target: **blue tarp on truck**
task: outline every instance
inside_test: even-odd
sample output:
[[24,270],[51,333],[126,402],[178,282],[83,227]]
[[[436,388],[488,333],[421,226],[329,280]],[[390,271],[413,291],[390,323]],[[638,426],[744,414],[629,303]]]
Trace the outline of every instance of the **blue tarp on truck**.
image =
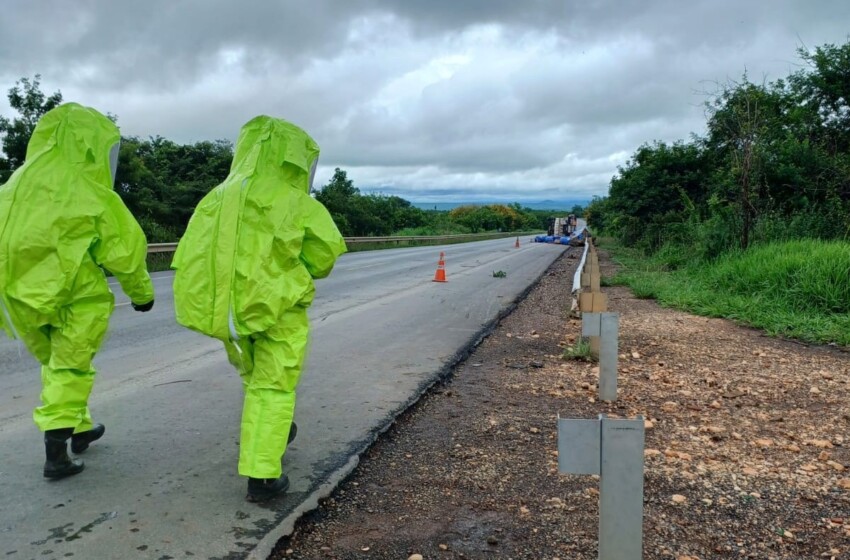
[[543,243],[568,244],[572,241],[583,241],[585,230],[573,234],[570,236],[546,235],[539,235],[534,237],[534,242]]

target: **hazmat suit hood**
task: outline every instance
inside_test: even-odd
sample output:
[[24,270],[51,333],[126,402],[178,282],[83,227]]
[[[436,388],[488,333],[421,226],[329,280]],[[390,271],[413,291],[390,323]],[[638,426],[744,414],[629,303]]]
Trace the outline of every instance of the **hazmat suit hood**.
[[94,182],[111,189],[114,183],[120,137],[119,129],[111,120],[97,111],[75,103],[67,103],[48,112],[40,119],[32,135],[27,148],[26,160],[31,161],[37,158],[46,157],[77,168],[78,172],[84,174]]
[[312,175],[319,155],[319,146],[304,130],[287,121],[267,116],[258,116],[242,126],[229,176],[199,203],[181,240],[172,264],[176,270],[174,292],[176,316],[180,324],[225,341],[264,332],[274,328],[289,309],[310,306],[315,290],[312,279],[329,275],[337,257],[346,250],[344,241],[324,206],[309,196]]
[[[133,302],[141,304],[153,300],[153,288],[146,269],[146,240],[143,232],[119,196],[112,190],[120,135],[117,126],[97,110],[68,102],[48,112],[37,123],[29,143],[25,162],[0,189],[0,319],[7,333],[20,335],[24,340],[47,325],[61,329],[68,307],[85,304],[90,312],[105,322],[112,310],[114,298],[102,269],[112,273]],[[89,345],[92,352],[100,343],[93,334]]]
[[263,115],[256,117],[244,125],[237,140],[230,174],[248,175],[257,174],[278,177],[287,186],[309,193],[318,160],[319,148],[316,142],[299,127],[287,121]]

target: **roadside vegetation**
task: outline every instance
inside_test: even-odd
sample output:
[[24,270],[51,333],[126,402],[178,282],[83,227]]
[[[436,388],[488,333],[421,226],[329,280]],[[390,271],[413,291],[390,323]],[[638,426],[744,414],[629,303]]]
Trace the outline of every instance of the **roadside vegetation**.
[[850,96],[850,42],[840,46],[826,45],[811,50],[800,49],[801,69],[780,80],[758,84],[747,79],[720,85],[706,104],[707,132],[686,142],[648,144],[641,146],[611,181],[608,197],[594,199],[585,212],[590,228],[607,236],[605,244],[624,268],[612,281],[629,285],[638,297],[657,299],[663,304],[710,316],[725,317],[780,335],[821,343],[850,344]]
[[595,362],[596,360],[592,353],[589,340],[587,338],[581,337],[576,340],[575,343],[565,348],[562,354],[562,358],[565,360],[572,360],[588,362]]
[[729,318],[738,322],[762,329],[771,335],[795,338],[809,342],[850,345],[850,244],[843,241],[804,240],[758,244],[745,251],[729,251],[712,261],[692,260],[682,266],[670,267],[663,254],[646,255],[641,251],[612,244],[610,238],[602,241],[602,246],[611,249],[622,271],[611,279],[612,283],[629,286],[638,298],[657,299],[662,305],[690,311],[704,316]]

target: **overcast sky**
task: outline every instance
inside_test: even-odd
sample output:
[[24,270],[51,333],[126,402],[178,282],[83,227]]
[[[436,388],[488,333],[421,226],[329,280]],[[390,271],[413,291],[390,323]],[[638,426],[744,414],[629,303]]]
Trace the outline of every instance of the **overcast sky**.
[[[777,79],[801,67],[796,48],[847,42],[850,31],[850,0],[672,0],[668,1],[520,0],[368,0],[236,1],[6,0],[0,22],[0,91],[5,92],[21,77],[42,74],[42,89],[116,115],[123,135],[160,135],[178,142],[236,138],[240,127],[253,116],[264,114],[285,118],[306,129],[322,147],[317,185],[326,183],[336,166],[345,169],[361,190],[397,194],[413,201],[573,200],[604,194],[615,171],[643,141],[681,139],[703,130],[706,93],[747,71],[753,81]],[[12,116],[4,95],[0,113]]]

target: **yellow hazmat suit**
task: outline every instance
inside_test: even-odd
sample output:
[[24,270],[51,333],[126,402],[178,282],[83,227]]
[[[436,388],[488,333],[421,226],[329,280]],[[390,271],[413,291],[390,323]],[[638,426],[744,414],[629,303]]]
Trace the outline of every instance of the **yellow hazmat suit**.
[[176,252],[172,267],[176,269],[174,292],[177,319],[180,324],[223,341],[230,360],[239,371],[246,391],[242,415],[239,474],[258,479],[278,478],[295,407],[295,389],[301,374],[308,338],[307,310],[315,294],[313,279],[328,276],[338,256],[346,251],[344,241],[326,209],[308,194],[319,153],[318,145],[301,128],[283,120],[260,115],[246,124],[240,132],[229,177],[200,201]]
[[134,304],[147,304],[154,299],[153,287],[146,269],[146,240],[142,230],[112,187],[120,134],[114,123],[95,110],[70,102],[48,112],[40,119],[28,144],[25,162],[0,189],[0,325],[11,337],[18,336],[42,365],[42,405],[34,411],[34,420],[42,431],[74,427],[75,433],[89,431],[93,426],[87,404],[95,373],[91,362],[104,337],[115,301],[102,268],[112,272]]

